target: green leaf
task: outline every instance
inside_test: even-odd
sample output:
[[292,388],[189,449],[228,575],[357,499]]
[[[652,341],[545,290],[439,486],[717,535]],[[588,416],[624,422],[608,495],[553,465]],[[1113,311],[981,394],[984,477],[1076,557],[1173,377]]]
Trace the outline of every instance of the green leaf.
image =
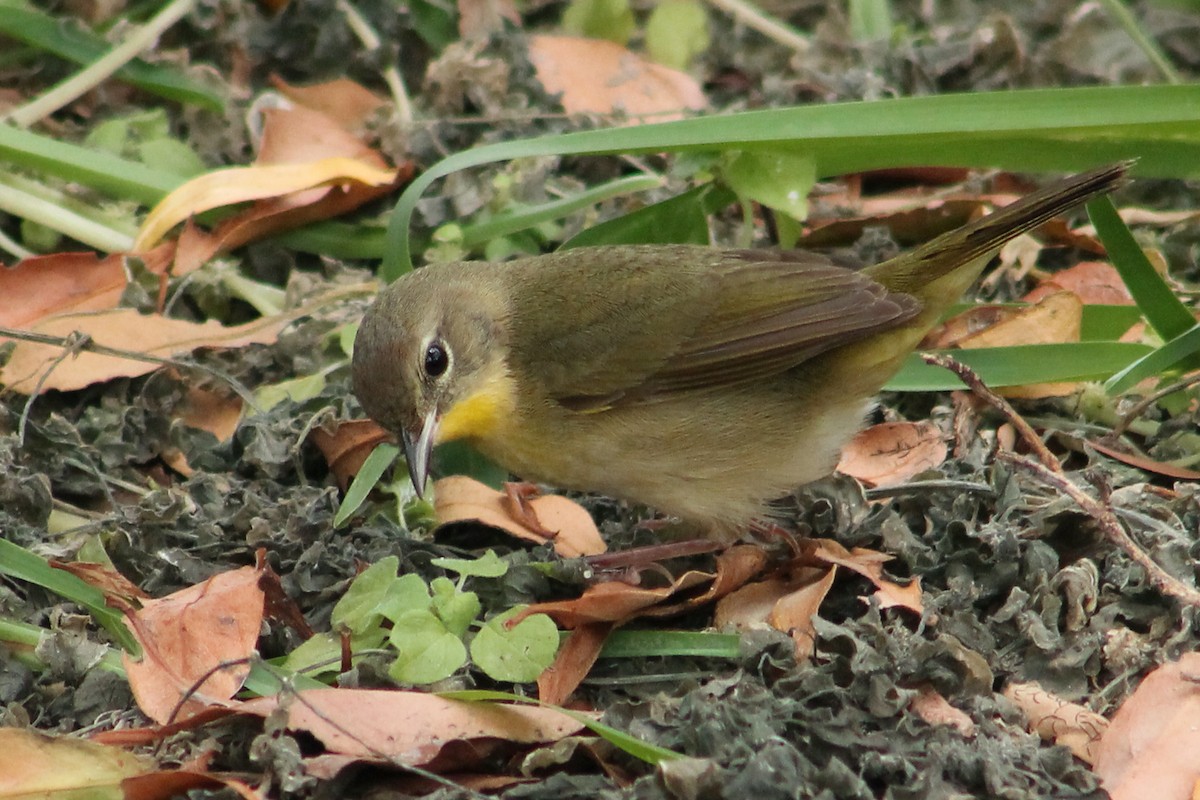
[[707,215],[736,200],[736,195],[726,188],[710,184],[692,189],[677,196],[651,205],[584,230],[561,245],[560,249],[569,249],[577,247],[622,244],[710,244],[710,238]]
[[378,445],[367,458],[351,483],[333,521],[335,528],[343,525],[356,513],[380,479],[396,460],[399,454],[399,447],[387,443]]
[[1087,205],[1088,213],[1111,260],[1147,321],[1164,340],[1170,340],[1188,331],[1196,322],[1195,317],[1177,297],[1155,269],[1122,220],[1109,197],[1104,196],[1091,200]]
[[680,70],[686,69],[694,59],[708,48],[710,43],[707,14],[704,6],[695,0],[663,0],[654,9],[647,22],[645,30],[645,41],[647,50],[652,60],[669,67]]
[[[80,65],[86,65],[100,58],[112,48],[111,43],[87,29],[70,16],[56,17],[44,13],[19,0],[0,0],[0,33]],[[170,66],[158,65],[136,59],[117,70],[115,76],[151,93],[173,100],[201,105],[213,111],[221,111],[227,99],[215,88],[195,80]]]
[[634,14],[627,0],[571,0],[563,15],[562,26],[565,31],[575,35],[612,41],[623,46],[627,43],[635,28]]
[[557,652],[559,641],[558,629],[546,614],[533,614],[511,628],[505,626],[506,621],[513,618],[521,609],[515,608],[489,620],[471,641],[471,657],[474,664],[493,680],[522,683],[535,681],[547,667],[551,665]]
[[369,567],[354,578],[346,592],[335,606],[331,614],[331,621],[334,627],[343,627],[356,634],[360,634],[380,624],[383,616],[380,609],[397,579],[399,560],[398,556],[387,556]]
[[430,184],[451,172],[493,162],[528,156],[667,152],[710,153],[744,150],[788,151],[813,158],[818,177],[886,167],[936,164],[1021,170],[1075,170],[1138,156],[1137,174],[1182,177],[1200,174],[1200,84],[1173,86],[1122,86],[965,93],[817,105],[701,117],[674,122],[553,135],[481,146],[455,154],[433,165],[405,189],[389,222],[383,277],[391,281],[412,268],[409,228],[412,212]]
[[455,584],[447,578],[440,577],[434,579],[430,584],[433,610],[451,633],[461,637],[466,634],[470,626],[478,617],[482,608],[477,593],[459,590]]
[[816,165],[812,157],[781,151],[769,152],[745,151],[734,154],[721,169],[721,173],[726,182],[743,200],[753,200],[798,220],[804,220],[807,215],[807,197],[816,181]]
[[59,596],[83,606],[106,629],[121,648],[133,655],[140,655],[141,649],[124,623],[123,615],[108,606],[101,591],[68,572],[52,568],[46,560],[23,548],[0,537],[0,573],[41,587]]
[[499,557],[493,550],[488,549],[482,557],[474,559],[459,559],[443,557],[435,558],[430,561],[432,565],[454,572],[465,577],[499,578],[506,574],[509,567],[508,563]]
[[[1064,344],[1049,344],[942,351],[948,355],[972,367],[988,385],[994,388],[1052,382],[1104,380],[1152,350],[1146,345],[1115,342],[1081,342]],[[898,374],[885,385],[884,389],[891,391],[946,391],[963,388],[961,381],[949,371],[924,363],[918,354],[911,354]]]
[[[327,385],[326,374],[322,372],[312,375],[305,375],[271,384],[262,385],[255,390],[254,399],[262,411],[267,411],[285,400],[289,400],[296,403],[301,403],[318,396]],[[347,506],[344,501],[341,507]],[[335,527],[339,524],[335,519]]]
[[1106,382],[1105,389],[1111,394],[1117,394],[1130,388],[1146,378],[1157,377],[1183,364],[1192,364],[1200,350],[1200,323],[1193,327],[1127,367]]
[[600,658],[643,658],[667,656],[680,656],[726,658],[737,658],[741,657],[740,642],[741,637],[736,634],[723,634],[711,632],[644,630],[616,630],[608,637],[600,654]]
[[855,42],[870,42],[888,39],[891,35],[893,24],[889,0],[849,0],[848,12],[851,34]]
[[389,585],[379,607],[382,616],[394,622],[410,613],[430,611],[432,600],[428,586],[420,576],[413,572],[399,577]]
[[389,637],[390,642],[400,653],[389,669],[389,675],[395,680],[402,683],[419,684],[431,683],[447,678],[466,663],[467,653],[461,639],[447,630],[444,624],[430,611],[415,611],[406,614],[397,619]]

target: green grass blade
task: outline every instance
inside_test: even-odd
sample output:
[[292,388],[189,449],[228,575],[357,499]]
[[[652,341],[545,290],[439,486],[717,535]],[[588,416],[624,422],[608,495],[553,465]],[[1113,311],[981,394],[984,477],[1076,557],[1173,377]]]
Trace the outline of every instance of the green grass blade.
[[739,635],[709,632],[641,630],[616,630],[608,637],[600,654],[600,658],[642,658],[672,656],[706,657],[736,659],[741,656]]
[[366,459],[348,488],[344,499],[335,515],[333,523],[335,528],[340,527],[354,515],[385,472],[396,460],[400,452],[397,446],[385,443],[377,445]]
[[133,654],[140,654],[140,648],[125,625],[122,614],[107,606],[104,593],[69,572],[52,568],[44,559],[25,549],[6,540],[0,539],[0,573],[41,587],[59,596],[83,606],[110,633],[121,648]]
[[388,227],[388,252],[381,275],[390,281],[412,268],[408,229],[418,199],[434,181],[457,170],[518,157],[553,155],[720,151],[746,149],[779,150],[809,154],[816,162],[818,177],[889,166],[926,165],[996,166],[1016,170],[1074,170],[1109,161],[1138,157],[1138,174],[1168,176],[1200,174],[1200,84],[1172,86],[1089,87],[1077,89],[1045,89],[932,96],[810,106],[698,118],[674,122],[549,136],[483,146],[453,155],[434,165],[409,186],[398,201]]
[[1200,323],[1196,325],[1145,356],[1110,378],[1105,385],[1105,389],[1111,394],[1118,394],[1132,387],[1144,379],[1156,377],[1180,365],[1193,363],[1200,350]]
[[115,197],[132,200],[151,207],[186,179],[179,176],[168,174],[110,154],[59,141],[5,124],[0,124],[0,161],[28,169],[38,171],[87,186]]
[[[1104,380],[1151,352],[1152,348],[1143,344],[1112,342],[1079,342],[1075,343],[1030,345],[942,351],[948,355],[972,367],[988,386],[995,388],[1053,382]],[[884,388],[890,391],[944,391],[963,388],[961,381],[947,370],[925,364],[918,355],[912,354],[906,361],[903,368]]]
[[[0,0],[0,32],[8,37],[80,65],[86,65],[101,57],[111,49],[111,43],[87,30],[75,20],[58,18],[44,13],[18,0]],[[222,110],[225,100],[216,90],[173,69],[148,63],[139,59],[127,64],[116,72],[115,76],[153,94],[183,103],[193,103],[214,111]]]
[[1164,340],[1171,340],[1189,330],[1196,322],[1195,317],[1175,295],[1153,266],[1119,215],[1109,197],[1099,197],[1087,204],[1088,213],[1111,260],[1147,321]]

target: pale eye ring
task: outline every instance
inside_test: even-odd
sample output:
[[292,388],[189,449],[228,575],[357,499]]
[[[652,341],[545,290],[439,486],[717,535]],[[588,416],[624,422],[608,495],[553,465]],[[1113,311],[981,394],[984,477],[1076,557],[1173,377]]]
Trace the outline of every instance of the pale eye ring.
[[450,358],[447,351],[440,341],[435,340],[426,347],[424,358],[424,370],[429,377],[436,378],[445,373],[449,365]]

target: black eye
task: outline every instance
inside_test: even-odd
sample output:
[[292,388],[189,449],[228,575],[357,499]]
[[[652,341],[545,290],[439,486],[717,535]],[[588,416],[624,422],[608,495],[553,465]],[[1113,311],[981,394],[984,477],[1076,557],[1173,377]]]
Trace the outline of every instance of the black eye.
[[449,363],[449,357],[446,351],[440,342],[435,341],[428,346],[425,353],[424,368],[427,375],[434,378],[438,377],[444,373],[448,367]]

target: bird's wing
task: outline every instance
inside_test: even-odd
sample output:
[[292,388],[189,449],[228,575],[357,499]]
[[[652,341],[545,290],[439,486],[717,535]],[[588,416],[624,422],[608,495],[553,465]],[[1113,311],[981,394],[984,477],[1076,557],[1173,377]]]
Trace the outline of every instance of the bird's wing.
[[[524,327],[519,357],[536,373],[545,377],[541,387],[551,398],[574,410],[599,410],[655,400],[685,392],[765,379],[828,350],[904,323],[919,311],[919,302],[908,294],[892,293],[863,273],[837,266],[818,254],[720,250],[683,246],[675,248],[597,248],[592,259],[563,260],[563,279],[552,292],[562,297],[539,297],[540,319],[546,325],[546,310],[558,302],[563,317],[550,329],[536,332]],[[529,316],[518,303],[514,310],[514,324]],[[603,285],[603,291],[587,292],[591,285]],[[574,264],[583,272],[571,276]]]

